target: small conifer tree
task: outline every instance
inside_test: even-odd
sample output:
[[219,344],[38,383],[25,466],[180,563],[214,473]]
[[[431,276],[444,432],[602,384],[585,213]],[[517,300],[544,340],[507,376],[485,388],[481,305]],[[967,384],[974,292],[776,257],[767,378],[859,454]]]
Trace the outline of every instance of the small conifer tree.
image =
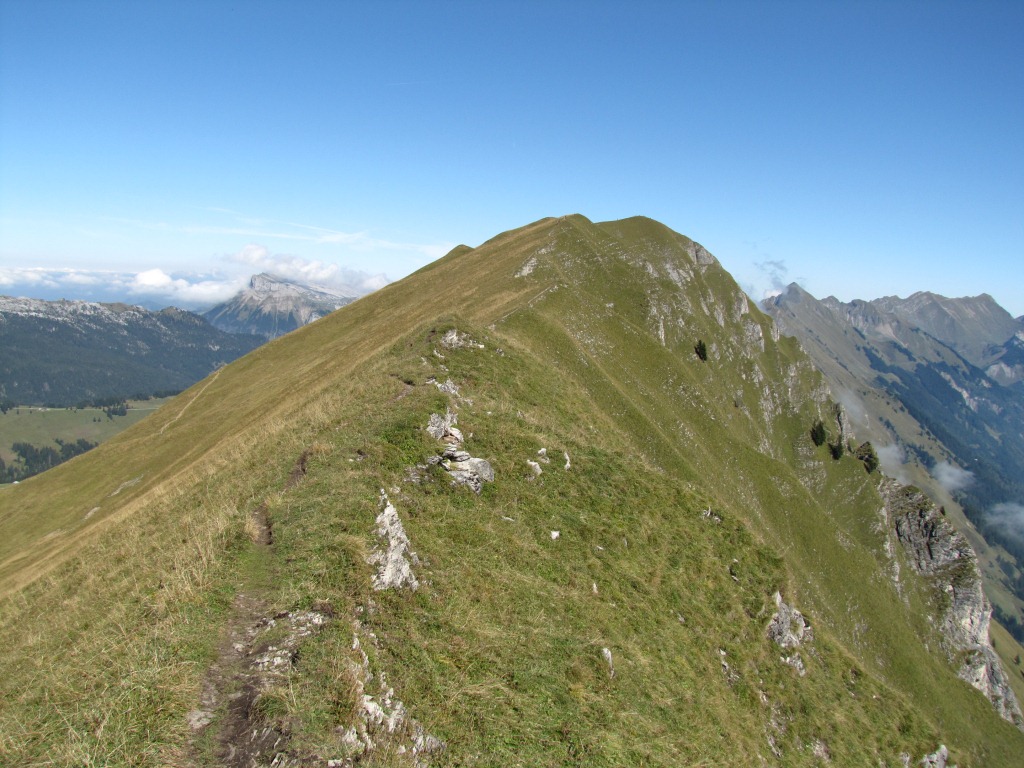
[[697,355],[702,361],[707,361],[707,347],[705,342],[700,338],[694,348]]
[[816,419],[810,431],[810,435],[815,445],[820,447],[822,445],[826,442],[827,436],[826,430],[823,423],[820,419]]

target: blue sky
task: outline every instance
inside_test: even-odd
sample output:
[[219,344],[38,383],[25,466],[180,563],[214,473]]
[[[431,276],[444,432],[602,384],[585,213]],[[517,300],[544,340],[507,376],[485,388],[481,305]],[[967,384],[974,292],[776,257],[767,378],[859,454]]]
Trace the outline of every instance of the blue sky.
[[988,292],[1017,317],[1024,310],[1024,2],[720,2],[677,3],[535,2],[135,2],[0,0],[0,294],[99,296],[101,283],[151,303],[201,304],[222,298],[251,273],[265,269],[321,282],[377,283],[403,276],[460,243],[473,244],[545,216],[579,212],[596,221],[645,214],[705,244],[755,298],[794,279],[818,297],[833,294],[845,300],[925,290],[956,296]]

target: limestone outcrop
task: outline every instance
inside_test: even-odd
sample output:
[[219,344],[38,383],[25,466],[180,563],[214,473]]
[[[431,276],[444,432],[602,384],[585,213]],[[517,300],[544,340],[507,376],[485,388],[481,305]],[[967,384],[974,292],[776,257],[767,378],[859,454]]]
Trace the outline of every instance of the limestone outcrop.
[[482,491],[483,482],[494,482],[494,470],[487,460],[473,456],[463,448],[464,437],[457,427],[457,415],[449,409],[444,415],[431,414],[426,431],[436,439],[447,444],[441,454],[430,458],[427,465],[421,465],[414,469],[416,479],[429,465],[438,464],[449,473],[452,483],[456,485],[465,485],[478,494]]
[[879,489],[884,502],[883,514],[891,535],[895,535],[912,569],[925,578],[941,596],[942,614],[937,620],[944,648],[952,664],[960,663],[957,675],[983,693],[1003,718],[1024,730],[1024,718],[1006,675],[989,639],[989,627],[992,609],[983,591],[975,553],[964,536],[946,521],[940,509],[920,490],[912,486],[904,486],[894,480],[884,479]]
[[798,650],[813,641],[813,630],[803,617],[802,613],[785,602],[780,593],[776,591],[774,598],[777,609],[770,622],[767,631],[768,637],[785,651],[793,651],[791,654],[779,657],[782,662],[794,668],[802,678],[806,673],[806,667]]

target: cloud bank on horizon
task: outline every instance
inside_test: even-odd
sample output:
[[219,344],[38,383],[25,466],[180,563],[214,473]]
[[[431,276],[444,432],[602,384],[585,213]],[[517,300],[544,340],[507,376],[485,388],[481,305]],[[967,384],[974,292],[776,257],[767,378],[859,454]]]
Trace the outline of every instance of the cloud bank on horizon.
[[204,309],[231,298],[246,286],[252,274],[263,272],[309,284],[344,290],[359,296],[379,289],[391,281],[385,274],[347,268],[334,263],[307,259],[290,254],[271,252],[265,245],[249,244],[222,259],[222,267],[209,273],[182,271],[169,272],[157,267],[136,271],[95,270],[68,268],[48,268],[0,267],[0,293],[50,300],[65,298],[98,301],[130,301],[152,308],[175,306],[186,309]]
[[0,268],[65,272],[35,279],[69,291],[104,269],[137,293],[199,300],[238,275],[225,257],[252,243],[302,259],[401,278],[450,250],[445,241],[473,245],[546,216],[580,213],[597,222],[646,215],[702,243],[758,302],[796,281],[813,295],[868,299],[925,290],[945,295],[989,293],[1016,317],[1024,313],[1022,238],[1024,143],[1019,142],[1024,90],[1024,3],[1008,1],[917,3],[616,3],[607,0],[579,3],[240,3],[212,0],[203,3],[35,2],[0,2]]

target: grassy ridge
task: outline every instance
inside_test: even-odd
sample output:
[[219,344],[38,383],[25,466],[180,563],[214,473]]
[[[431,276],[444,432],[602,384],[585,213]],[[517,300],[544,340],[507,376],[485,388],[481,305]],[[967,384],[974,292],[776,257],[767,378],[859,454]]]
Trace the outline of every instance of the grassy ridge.
[[[961,765],[1013,765],[1023,738],[948,668],[927,619],[928,594],[908,575],[903,600],[888,581],[873,480],[853,458],[834,463],[806,434],[813,417],[827,413],[819,379],[790,341],[772,342],[770,326],[716,263],[692,264],[689,241],[646,219],[598,225],[570,216],[506,233],[473,251],[462,248],[409,278],[257,351],[182,394],[158,413],[79,459],[0,495],[0,645],[15,663],[0,687],[0,763],[29,764],[184,765],[214,763],[216,725],[197,741],[186,725],[217,655],[236,593],[259,594],[271,613],[329,603],[334,619],[304,644],[295,671],[256,702],[269,721],[286,723],[297,755],[343,756],[341,732],[358,718],[356,636],[416,719],[449,746],[435,764],[524,765],[748,765],[758,754],[769,764],[898,764],[902,751],[918,758],[945,740]],[[493,463],[497,479],[476,496],[433,467],[422,484],[406,482],[406,469],[440,450],[423,426],[448,406],[457,408],[468,451]],[[418,592],[372,592],[369,563],[381,488],[391,495],[420,559]],[[776,589],[807,615],[816,633],[800,678],[765,634]],[[275,532],[272,548],[252,543],[251,514],[264,507]],[[486,347],[444,350],[439,335],[453,325]],[[385,740],[366,764],[409,765]],[[428,380],[453,378],[465,400],[452,401]],[[537,478],[527,464],[543,446],[552,458]],[[288,487],[296,458],[308,454],[305,480]],[[698,338],[710,347],[706,364],[692,352]],[[601,651],[607,647],[615,660],[613,678]]]

